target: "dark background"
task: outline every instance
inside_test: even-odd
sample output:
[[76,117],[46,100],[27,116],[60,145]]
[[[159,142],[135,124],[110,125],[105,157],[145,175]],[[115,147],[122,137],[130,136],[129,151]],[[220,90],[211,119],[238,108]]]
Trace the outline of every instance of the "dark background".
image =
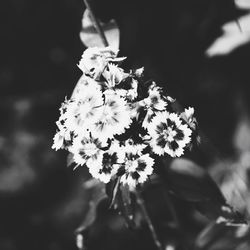
[[[55,152],[51,149],[52,141],[56,128],[55,123],[59,115],[58,109],[65,96],[69,96],[81,74],[77,64],[85,47],[80,40],[81,20],[85,7],[82,0],[46,0],[42,1],[30,0],[1,0],[0,5],[0,127],[0,250],[76,250],[74,231],[80,223],[85,211],[89,193],[82,189],[82,184],[89,174],[83,169],[73,170],[66,167],[66,152],[61,151]],[[228,55],[210,58],[205,55],[206,50],[216,37],[221,36],[221,25],[238,17],[244,13],[236,9],[232,1],[203,0],[141,1],[95,0],[92,5],[98,17],[105,21],[115,18],[120,29],[120,55],[129,57],[124,64],[125,68],[145,66],[145,71],[160,84],[164,86],[167,92],[178,100],[182,105],[195,107],[198,122],[210,145],[199,152],[194,152],[192,157],[199,163],[207,167],[216,157],[225,158],[236,158],[238,153],[233,140],[237,126],[242,119],[249,116],[250,52],[249,44],[240,47]],[[112,211],[106,212],[105,205],[90,236],[90,249],[153,249],[152,242],[145,229],[129,232],[122,224],[121,218]]]

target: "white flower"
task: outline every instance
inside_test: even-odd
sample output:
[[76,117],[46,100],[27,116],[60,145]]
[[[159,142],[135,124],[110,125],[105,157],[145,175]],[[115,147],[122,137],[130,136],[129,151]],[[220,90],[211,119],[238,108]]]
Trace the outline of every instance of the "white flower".
[[138,81],[136,79],[132,78],[130,83],[130,87],[128,89],[122,88],[118,88],[115,90],[117,94],[126,99],[130,102],[134,100],[136,97],[137,99],[138,93]]
[[167,104],[163,99],[161,96],[161,88],[159,87],[153,82],[148,91],[149,96],[143,100],[146,107],[147,108],[152,109],[158,111],[162,111],[166,109]]
[[188,121],[191,121],[193,117],[194,113],[194,108],[192,107],[187,108],[189,109],[185,109],[185,114],[187,118]]
[[102,157],[100,157],[96,160],[92,160],[87,163],[87,165],[89,169],[89,171],[93,177],[105,183],[108,183],[111,179],[112,177],[116,175],[118,168],[119,167],[117,154],[118,153],[114,152],[107,151],[102,153]]
[[138,77],[141,77],[143,75],[144,71],[144,67],[142,67],[140,68],[135,70],[134,74]]
[[63,148],[64,146],[65,134],[60,131],[58,131],[55,135],[53,139],[53,142],[52,149],[55,149],[57,151],[59,149]]
[[125,152],[124,164],[118,169],[117,174],[121,176],[121,183],[126,184],[128,184],[129,188],[132,190],[135,188],[138,183],[142,183],[146,181],[148,178],[153,172],[154,159],[149,156],[149,154],[139,155],[135,153],[131,152]]
[[90,137],[86,137],[76,136],[78,137],[74,138],[73,143],[71,147],[69,147],[69,151],[73,154],[73,158],[76,164],[82,165],[87,164],[88,164],[89,161],[92,162],[96,160],[100,157],[102,157],[102,149],[100,149],[104,146],[98,139]]
[[[119,162],[124,162],[124,160],[126,157],[126,155],[131,155],[131,154],[140,156],[142,155],[142,151],[148,146],[145,144],[135,144],[133,140],[131,139],[129,139],[122,143],[122,145],[116,143],[116,146],[115,146],[116,150],[118,153]],[[113,144],[115,145],[115,143]]]
[[150,143],[152,150],[155,154],[162,155],[166,153],[173,157],[177,157],[181,156],[184,152],[185,146],[189,143],[191,139],[190,137],[192,133],[191,129],[189,129],[187,125],[182,124],[180,118],[177,114],[165,112],[158,112],[152,119],[148,126],[148,132],[152,139],[151,139]]
[[168,104],[162,97],[161,91],[162,93],[162,91],[160,87],[159,87],[153,82],[150,87],[148,91],[149,96],[141,101],[140,100],[141,106],[144,106],[144,109],[147,111],[143,122],[142,125],[143,128],[147,128],[149,123],[152,119],[156,112],[165,110]]
[[155,114],[155,113],[152,109],[148,109],[146,113],[145,117],[142,123],[142,127],[146,129],[147,129],[148,126],[152,119]]
[[[52,149],[56,149],[55,150],[66,148],[65,149],[72,144],[72,140],[71,131],[67,129],[67,128],[65,125],[65,120],[63,112],[65,112],[64,110],[60,110],[60,111],[62,114],[59,119],[56,123],[57,126],[59,130],[58,130],[54,136],[53,141]],[[69,102],[67,101],[66,101],[67,103]]]
[[106,92],[105,90],[105,103],[102,108],[102,114],[99,120],[94,124],[93,125],[90,130],[93,136],[100,139],[101,141],[105,141],[109,138],[113,138],[114,135],[119,135],[125,132],[125,129],[129,127],[132,121],[131,119],[130,112],[129,108],[126,101],[121,97],[115,94],[115,92],[111,91]]
[[131,88],[129,89],[128,90],[126,94],[126,98],[129,100],[135,100],[133,99],[137,98],[138,94],[138,81],[134,79],[132,79],[131,84]]
[[[82,91],[82,90],[78,93],[79,95],[76,101],[71,102],[65,107],[66,111],[62,117],[65,121],[65,127],[76,134],[82,134],[86,132],[89,128],[89,127],[100,119],[102,114],[103,99],[101,90],[96,89],[94,86],[90,85],[86,90],[86,92]],[[79,94],[82,92],[82,95]]]
[[62,103],[60,108],[59,109],[61,117],[64,117],[62,116],[66,113],[67,109],[67,106],[73,101],[71,99],[67,100],[65,97],[65,101]]
[[189,126],[194,130],[196,129],[197,123],[196,118],[194,116],[194,108],[190,107],[189,108],[184,110],[185,111],[181,113],[181,116],[184,121],[186,121]]
[[123,80],[127,77],[128,77],[128,74],[123,71],[124,70],[115,65],[110,63],[106,68],[103,73],[103,77],[106,79],[107,83],[107,87],[109,88],[113,88],[117,85]]
[[72,94],[71,99],[74,100],[81,100],[85,99],[86,95],[93,94],[91,95],[95,94],[96,91],[100,92],[101,90],[101,88],[100,83],[88,76],[84,75],[82,75],[80,79],[79,79],[75,88]]
[[143,150],[148,146],[145,144],[135,144],[131,138],[122,143],[121,144],[118,140],[114,140],[110,148],[110,152],[116,152],[117,158],[117,164],[115,169],[116,175],[121,177],[120,181],[124,184],[128,184],[130,189],[133,190],[138,183],[142,183],[147,180],[149,175],[151,175],[153,171],[154,159],[149,156],[149,154],[143,154]]
[[104,70],[108,63],[109,62],[117,61],[121,61],[125,59],[123,58],[116,58],[118,53],[118,51],[113,49],[112,47],[101,48],[93,47],[85,50],[79,63],[78,67],[82,70],[84,74],[88,74],[89,75],[95,79],[99,79]]

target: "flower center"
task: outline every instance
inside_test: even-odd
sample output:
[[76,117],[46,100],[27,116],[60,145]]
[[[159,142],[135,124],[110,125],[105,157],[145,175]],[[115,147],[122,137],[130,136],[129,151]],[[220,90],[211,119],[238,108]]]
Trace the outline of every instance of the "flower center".
[[164,131],[164,136],[165,140],[170,142],[174,141],[175,135],[176,137],[177,132],[171,128],[168,128],[168,129]]
[[96,146],[95,144],[91,143],[86,143],[84,146],[82,151],[84,151],[85,155],[90,157],[96,154],[97,154],[98,150],[99,150]]

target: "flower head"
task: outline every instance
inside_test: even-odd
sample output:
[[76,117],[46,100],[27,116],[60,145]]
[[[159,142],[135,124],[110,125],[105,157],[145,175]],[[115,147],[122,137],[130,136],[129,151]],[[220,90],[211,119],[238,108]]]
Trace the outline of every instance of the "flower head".
[[96,91],[100,92],[101,90],[101,84],[92,78],[86,75],[82,75],[82,76],[78,81],[72,94],[71,99],[74,100],[80,100],[85,99],[86,95],[92,94],[92,96],[95,92]]
[[161,91],[162,91],[160,87],[158,86],[153,82],[148,91],[148,97],[143,100],[145,104],[146,107],[150,109],[158,111],[162,111],[166,109],[167,103],[162,97]]
[[95,123],[93,125],[91,129],[91,132],[94,137],[98,138],[103,141],[105,141],[109,138],[113,138],[114,135],[119,135],[125,132],[125,129],[129,127],[132,121],[131,119],[130,112],[129,108],[126,101],[121,97],[117,95],[112,91],[111,91],[104,93],[105,95],[105,102],[103,106],[102,107],[102,113],[100,119]]
[[103,73],[103,76],[107,82],[107,87],[110,88],[114,88],[116,86],[123,80],[127,77],[128,77],[129,74],[125,73],[122,68],[119,67],[113,64],[109,63]]
[[[97,89],[95,86],[89,85],[91,86],[86,86],[82,89],[76,94],[75,98],[63,105],[64,112],[59,119],[64,121],[64,127],[71,131],[76,135],[85,133],[93,123],[98,122],[102,114],[102,110],[101,108],[103,104],[103,99],[101,90]],[[86,91],[82,90],[86,88]],[[79,94],[82,92],[82,95]]]
[[135,100],[138,96],[138,81],[136,79],[132,78],[131,77],[127,87],[122,88],[118,88],[116,89],[116,93],[130,102],[130,104],[134,104],[134,98]]
[[179,116],[177,114],[164,111],[157,113],[148,126],[148,132],[152,139],[151,138],[150,144],[154,153],[158,155],[162,155],[166,153],[173,157],[179,157],[184,153],[184,149],[191,139],[190,137],[192,133],[191,129],[189,129],[187,125],[183,124],[182,123]]
[[182,114],[181,112],[181,116],[184,121],[191,127],[191,129],[195,130],[197,125],[197,122],[195,117],[194,116],[194,108],[190,107],[187,110],[186,108]]
[[96,47],[92,47],[85,50],[80,61],[78,66],[83,72],[85,74],[89,75],[95,79],[99,79],[101,74],[102,74],[108,63],[109,62],[117,61],[121,61],[125,59],[123,58],[117,58],[118,51],[113,49],[112,47],[100,48]]
[[114,141],[112,146],[110,148],[112,152],[117,152],[117,162],[119,163],[116,167],[116,175],[121,177],[120,181],[125,185],[126,183],[132,191],[138,183],[142,183],[147,180],[149,175],[151,175],[153,171],[154,159],[149,156],[149,154],[143,154],[143,150],[148,146],[144,144],[136,144],[130,139],[125,141],[122,145],[117,141]]
[[62,148],[66,148],[67,144],[67,142],[71,141],[71,138],[70,131],[69,131],[65,129],[62,129],[58,131],[57,132],[54,136],[53,141],[52,149],[55,149],[57,152],[57,150]]
[[124,156],[124,163],[118,170],[117,175],[121,175],[121,183],[126,184],[128,184],[129,188],[133,190],[136,186],[138,183],[142,183],[146,181],[148,178],[153,172],[154,159],[149,156],[149,154],[138,155],[138,154],[131,152],[126,152]]
[[103,146],[101,142],[97,139],[89,136],[90,137],[86,137],[76,136],[78,137],[74,138],[73,144],[69,149],[70,152],[73,153],[74,162],[80,165],[88,164],[90,162],[96,161],[101,157],[102,159],[102,149],[101,149]]
[[153,168],[156,155],[168,154],[173,157],[181,156],[187,146],[191,146],[191,134],[196,128],[196,121],[193,116],[194,108],[189,108],[180,114],[168,112],[172,98],[163,94],[163,90],[154,82],[147,88],[143,90],[141,83],[143,79],[143,68],[136,70],[131,70],[127,74],[118,64],[126,58],[117,58],[118,51],[110,47],[101,48],[93,47],[85,50],[78,65],[83,73],[76,86],[69,100],[65,99],[60,108],[60,117],[56,123],[58,129],[54,137],[52,148],[56,150],[65,149],[71,153],[76,166],[83,165],[87,166],[91,175],[95,178],[105,183],[117,178],[132,191],[137,185],[146,181],[153,172]]
[[116,175],[119,166],[117,154],[116,152],[114,152],[106,151],[102,153],[102,157],[99,157],[97,160],[93,161],[89,161],[87,165],[89,169],[89,171],[92,175],[95,178],[105,183],[108,183],[111,179],[112,177]]
[[142,127],[147,128],[148,125],[154,116],[156,112],[165,110],[168,104],[162,97],[162,91],[160,87],[159,87],[153,82],[149,88],[148,93],[149,94],[147,98],[143,99],[141,102],[144,107],[145,110],[147,111],[143,122],[142,125]]

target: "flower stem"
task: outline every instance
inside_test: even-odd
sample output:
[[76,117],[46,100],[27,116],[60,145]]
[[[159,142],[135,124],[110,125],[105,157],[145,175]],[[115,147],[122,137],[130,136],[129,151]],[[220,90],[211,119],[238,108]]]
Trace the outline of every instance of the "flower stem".
[[107,39],[101,26],[99,21],[96,17],[91,6],[90,1],[91,0],[84,0],[85,5],[88,10],[89,10],[91,19],[92,19],[93,24],[100,37],[102,41],[104,46],[106,47],[109,46]]
[[158,250],[162,250],[163,248],[161,243],[157,235],[156,231],[149,215],[146,207],[145,204],[144,200],[139,190],[138,192],[137,190],[136,194],[137,202],[141,210],[146,221],[151,232],[151,234],[153,238],[154,242],[158,249]]
[[167,190],[164,189],[165,193],[164,191],[164,197],[167,205],[169,209],[171,215],[176,227],[179,228],[180,228],[180,223],[177,215],[175,211],[174,206],[171,200],[167,191]]

